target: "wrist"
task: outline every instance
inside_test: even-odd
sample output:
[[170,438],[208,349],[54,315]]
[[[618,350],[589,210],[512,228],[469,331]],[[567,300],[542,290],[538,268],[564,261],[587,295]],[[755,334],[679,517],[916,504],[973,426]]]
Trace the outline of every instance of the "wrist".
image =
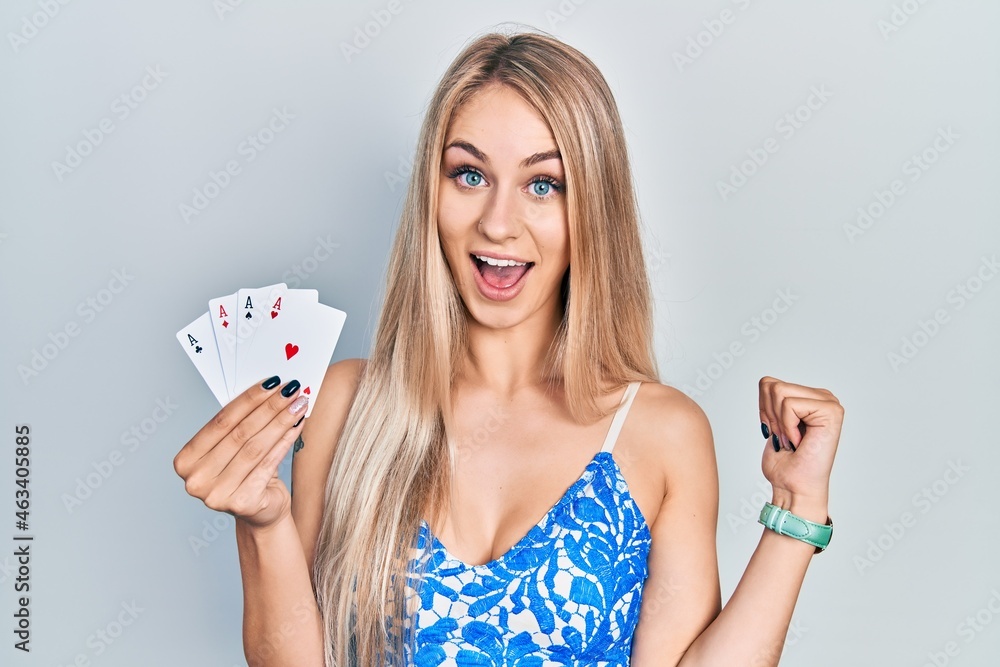
[[826,524],[828,517],[828,498],[826,494],[808,496],[801,494],[796,494],[785,489],[773,488],[771,503],[780,509],[787,509],[793,514],[807,520],[820,524]]
[[256,542],[265,541],[275,535],[279,535],[287,530],[290,525],[294,531],[294,523],[290,512],[281,512],[278,518],[273,521],[263,524],[251,522],[240,516],[235,516],[236,533],[250,539]]
[[762,509],[759,520],[766,528],[779,534],[796,539],[815,548],[814,553],[819,553],[827,547],[831,540],[833,528],[825,509],[824,499],[809,499],[792,497],[779,493],[775,500],[786,503],[783,507],[775,503],[766,503]]

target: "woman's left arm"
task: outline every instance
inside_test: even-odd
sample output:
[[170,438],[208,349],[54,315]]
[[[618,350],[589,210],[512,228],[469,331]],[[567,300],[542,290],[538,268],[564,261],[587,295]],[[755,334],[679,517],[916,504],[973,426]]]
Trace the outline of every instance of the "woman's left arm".
[[[718,511],[717,478],[710,429],[699,408],[664,413],[672,433],[681,433],[684,440],[664,448],[671,451],[666,495],[652,529],[653,541],[648,562],[649,570],[632,655],[632,667],[714,667],[718,665],[764,667],[777,665],[804,575],[815,550],[811,545],[764,528],[761,539],[735,591],[720,612],[715,543]],[[844,410],[831,392],[763,377],[759,385],[759,418],[781,442],[790,441],[792,446],[775,451],[769,438],[766,444],[761,467],[773,490],[772,504],[813,522],[826,524],[830,472],[839,440]]]

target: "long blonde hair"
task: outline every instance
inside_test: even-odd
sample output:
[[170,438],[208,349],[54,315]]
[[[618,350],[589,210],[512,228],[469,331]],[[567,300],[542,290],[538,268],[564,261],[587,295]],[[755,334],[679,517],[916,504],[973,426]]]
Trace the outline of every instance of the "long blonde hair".
[[467,315],[439,243],[436,206],[444,139],[454,113],[484,86],[500,83],[514,89],[548,121],[564,163],[571,264],[562,284],[564,316],[549,351],[542,377],[562,384],[572,417],[584,423],[609,413],[597,405],[610,386],[658,379],[652,337],[652,306],[624,133],[612,93],[595,65],[579,51],[543,33],[487,34],[472,41],[453,62],[438,85],[421,128],[414,167],[387,271],[385,297],[371,353],[337,446],[326,486],[323,522],[318,539],[315,572],[316,592],[325,627],[326,666],[399,664],[407,638],[407,570],[421,518],[436,518],[448,502],[453,461],[446,434],[451,433],[451,386],[467,346]]

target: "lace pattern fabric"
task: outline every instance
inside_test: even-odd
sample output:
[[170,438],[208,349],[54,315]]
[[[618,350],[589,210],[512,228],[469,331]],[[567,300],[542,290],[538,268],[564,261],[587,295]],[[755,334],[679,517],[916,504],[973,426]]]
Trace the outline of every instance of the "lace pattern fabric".
[[484,565],[469,565],[450,554],[422,521],[411,561],[411,572],[424,572],[411,591],[419,600],[410,628],[416,645],[406,661],[419,667],[436,667],[440,665],[539,667],[557,665],[629,665],[632,636],[637,625],[651,536],[644,518],[635,503],[609,449],[596,453],[579,479],[535,526],[505,554]]

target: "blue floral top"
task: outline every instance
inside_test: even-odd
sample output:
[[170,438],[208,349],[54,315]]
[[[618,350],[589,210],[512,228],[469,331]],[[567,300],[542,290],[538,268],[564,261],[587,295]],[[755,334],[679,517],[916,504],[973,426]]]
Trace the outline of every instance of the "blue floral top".
[[540,521],[504,555],[484,565],[468,565],[449,553],[422,521],[410,570],[427,569],[417,587],[419,607],[411,622],[415,647],[406,662],[421,667],[444,665],[464,667],[548,667],[558,665],[628,666],[632,639],[637,624],[651,538],[649,529],[607,445],[592,458],[582,475]]

